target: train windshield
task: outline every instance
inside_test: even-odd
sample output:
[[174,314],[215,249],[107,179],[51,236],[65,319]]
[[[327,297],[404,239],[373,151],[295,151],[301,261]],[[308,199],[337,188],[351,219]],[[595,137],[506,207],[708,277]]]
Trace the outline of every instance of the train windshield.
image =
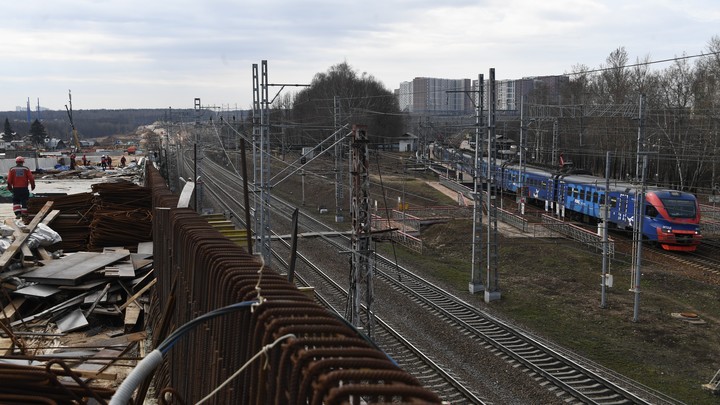
[[691,200],[687,200],[667,198],[660,199],[665,207],[670,217],[677,218],[694,218],[696,215],[696,206],[695,201]]

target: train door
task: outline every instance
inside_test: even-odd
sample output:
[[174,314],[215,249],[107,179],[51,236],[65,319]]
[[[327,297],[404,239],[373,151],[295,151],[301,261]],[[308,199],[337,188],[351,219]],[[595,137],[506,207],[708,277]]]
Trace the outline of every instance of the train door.
[[564,216],[565,207],[567,203],[569,198],[567,194],[569,192],[571,192],[571,189],[566,182],[560,179],[557,191],[557,198],[555,208],[555,214],[561,217],[565,217]]
[[559,215],[559,208],[563,203],[565,196],[565,185],[558,175],[555,175],[551,177],[553,181],[553,189],[550,208],[551,212],[555,211],[556,215]]
[[549,212],[555,199],[554,192],[555,187],[554,185],[555,183],[552,177],[545,180],[544,179],[542,184],[545,189],[545,211]]
[[618,221],[623,227],[627,227],[630,223],[633,216],[633,212],[629,212],[630,202],[630,198],[629,194],[625,194],[621,193],[618,199],[618,205],[617,209],[618,215]]

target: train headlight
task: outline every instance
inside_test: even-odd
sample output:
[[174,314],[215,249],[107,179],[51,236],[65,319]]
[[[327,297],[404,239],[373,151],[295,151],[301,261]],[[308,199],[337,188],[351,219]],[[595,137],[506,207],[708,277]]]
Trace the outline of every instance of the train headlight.
[[663,233],[671,234],[672,232],[672,228],[668,227],[663,227],[662,230]]

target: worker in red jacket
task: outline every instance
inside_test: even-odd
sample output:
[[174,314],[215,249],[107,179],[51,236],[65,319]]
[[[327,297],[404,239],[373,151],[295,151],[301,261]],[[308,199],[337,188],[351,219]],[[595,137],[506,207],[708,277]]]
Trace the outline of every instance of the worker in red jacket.
[[25,160],[21,155],[15,158],[16,166],[10,169],[7,179],[7,189],[13,192],[13,211],[18,219],[27,217],[28,213],[27,207],[30,191],[35,189],[35,182],[31,170],[23,165]]

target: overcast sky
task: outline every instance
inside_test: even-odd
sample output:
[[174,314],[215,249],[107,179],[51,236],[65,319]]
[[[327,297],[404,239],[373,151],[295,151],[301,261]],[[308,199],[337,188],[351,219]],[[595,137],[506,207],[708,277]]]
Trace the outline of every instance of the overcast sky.
[[[269,83],[309,83],[315,74],[345,61],[359,73],[367,72],[391,90],[415,77],[476,78],[494,66],[497,80],[568,73],[576,63],[597,69],[614,49],[625,46],[631,62],[649,55],[652,61],[705,52],[709,41],[720,33],[720,5],[715,0],[444,0],[370,0],[358,1],[328,0],[56,0],[23,0],[3,2],[0,30],[0,111],[14,110],[16,106],[25,106],[28,98],[34,111],[39,97],[41,107],[63,110],[68,102],[68,89],[72,90],[73,109],[115,108],[192,108],[195,96],[206,106],[249,108],[252,102],[252,64],[267,60]],[[652,69],[662,69],[669,64],[657,64]]]

